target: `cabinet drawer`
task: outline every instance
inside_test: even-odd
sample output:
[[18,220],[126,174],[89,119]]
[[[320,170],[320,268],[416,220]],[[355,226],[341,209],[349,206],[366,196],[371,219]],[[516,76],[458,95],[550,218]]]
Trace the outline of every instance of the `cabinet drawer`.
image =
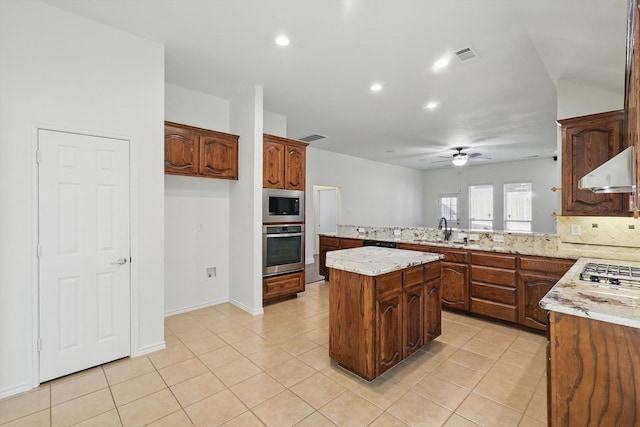
[[340,238],[340,248],[343,249],[361,247],[363,246],[363,241],[359,239]]
[[522,256],[520,259],[520,270],[525,271],[532,271],[562,276],[575,264],[575,260],[562,259],[538,257],[530,257]]
[[517,307],[515,306],[485,300],[471,297],[471,312],[484,315],[491,317],[513,322],[517,322]]
[[516,269],[516,256],[507,255],[493,254],[477,252],[471,252],[471,264],[476,265],[509,269]]
[[513,270],[508,270],[497,268],[472,265],[471,274],[472,281],[479,281],[489,283],[515,287],[516,285],[516,272]]
[[506,304],[516,305],[517,301],[516,288],[480,283],[473,282],[471,288],[472,297],[479,298],[486,300],[498,302]]
[[441,262],[439,261],[434,261],[436,262],[431,262],[427,264],[426,264],[425,268],[426,272],[426,277],[424,278],[428,280],[436,278],[440,278],[441,272]]
[[422,284],[424,281],[424,270],[423,266],[413,267],[415,268],[408,269],[403,272],[404,278],[404,284],[403,282],[404,289],[418,284]]
[[292,295],[294,295],[299,292],[304,292],[305,288],[304,283],[304,276],[303,272],[298,272],[294,273],[268,277],[263,279],[263,300],[272,299]]
[[321,237],[320,240],[320,245],[335,248],[339,248],[340,246],[340,239],[336,237]]
[[468,263],[468,252],[465,250],[457,250],[438,247],[430,247],[430,252],[439,253],[444,254],[444,261],[463,263]]
[[402,288],[402,273],[403,272],[399,271],[380,276],[375,279],[376,291],[376,296],[379,297],[387,295],[396,292],[401,292]]

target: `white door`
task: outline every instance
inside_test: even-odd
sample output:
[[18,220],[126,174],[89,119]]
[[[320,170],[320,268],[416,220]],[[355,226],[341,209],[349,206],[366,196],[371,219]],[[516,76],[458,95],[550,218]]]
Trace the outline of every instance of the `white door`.
[[38,130],[39,244],[40,382],[42,382],[130,355],[130,266],[129,193],[129,141],[48,130]]

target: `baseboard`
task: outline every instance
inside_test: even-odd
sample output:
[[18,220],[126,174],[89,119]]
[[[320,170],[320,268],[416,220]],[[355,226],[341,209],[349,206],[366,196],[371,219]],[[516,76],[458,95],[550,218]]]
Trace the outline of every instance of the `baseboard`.
[[35,389],[33,388],[36,388],[28,384],[22,384],[18,385],[8,388],[0,390],[0,399],[2,399],[19,394],[25,392]]
[[192,311],[203,308],[209,307],[230,301],[228,298],[221,298],[221,299],[210,301],[181,308],[168,311],[164,312],[164,316],[167,317]]
[[264,314],[264,310],[261,306],[258,310],[254,310],[247,306],[234,300],[229,299],[229,303],[255,316],[256,315],[260,315]]
[[164,341],[151,345],[139,348],[136,352],[131,355],[131,357],[136,357],[140,356],[160,350],[162,350],[166,348],[166,343],[167,342]]

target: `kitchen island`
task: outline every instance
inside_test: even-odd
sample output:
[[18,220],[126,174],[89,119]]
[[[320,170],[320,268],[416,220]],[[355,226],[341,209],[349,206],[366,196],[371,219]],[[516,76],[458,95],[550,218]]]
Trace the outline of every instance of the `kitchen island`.
[[376,247],[362,247],[333,251],[327,254],[326,263],[331,270],[329,286],[329,312],[330,342],[329,355],[343,367],[368,380],[372,380],[441,334],[440,265],[441,254]]
[[614,262],[610,260],[581,258],[561,279],[540,302],[541,307],[549,311],[549,339],[547,363],[548,387],[548,426],[634,426],[640,424],[640,376],[637,372],[640,362],[640,263],[624,261]]

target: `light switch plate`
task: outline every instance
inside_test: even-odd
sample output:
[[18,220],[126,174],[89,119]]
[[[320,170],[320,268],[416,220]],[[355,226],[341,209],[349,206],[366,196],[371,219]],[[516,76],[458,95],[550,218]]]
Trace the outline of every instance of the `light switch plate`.
[[399,236],[397,237],[401,236],[401,230],[399,229],[394,229],[394,236]]
[[580,236],[581,234],[581,226],[578,224],[571,224],[571,228],[570,232],[572,236]]

